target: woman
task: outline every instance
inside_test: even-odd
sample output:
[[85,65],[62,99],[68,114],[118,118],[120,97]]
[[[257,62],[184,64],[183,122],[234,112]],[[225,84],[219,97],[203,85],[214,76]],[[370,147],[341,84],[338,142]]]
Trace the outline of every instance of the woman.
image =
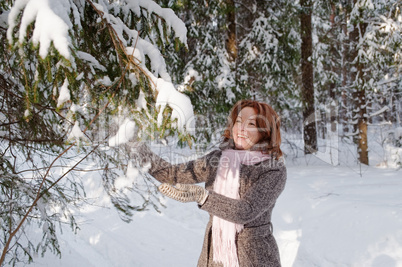
[[[151,163],[150,174],[163,184],[158,189],[165,195],[179,201],[186,202],[197,202],[200,208],[211,214],[206,230],[202,251],[197,266],[243,267],[254,266],[280,266],[280,261],[278,248],[272,233],[271,214],[277,199],[283,190],[286,182],[286,170],[282,157],[280,127],[280,120],[275,111],[267,104],[249,100],[241,100],[235,104],[232,109],[220,148],[199,159],[178,165],[172,165],[155,155],[145,146],[141,146],[140,153],[143,161]],[[195,184],[205,182],[205,189]]]

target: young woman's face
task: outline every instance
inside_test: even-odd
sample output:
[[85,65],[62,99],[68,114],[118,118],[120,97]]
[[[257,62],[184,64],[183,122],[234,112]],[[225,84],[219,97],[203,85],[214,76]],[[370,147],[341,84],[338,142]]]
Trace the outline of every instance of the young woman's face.
[[234,124],[232,130],[233,137],[236,149],[247,150],[251,148],[255,144],[259,141],[261,136],[257,128],[256,122],[257,114],[253,108],[249,107],[245,107],[240,111]]

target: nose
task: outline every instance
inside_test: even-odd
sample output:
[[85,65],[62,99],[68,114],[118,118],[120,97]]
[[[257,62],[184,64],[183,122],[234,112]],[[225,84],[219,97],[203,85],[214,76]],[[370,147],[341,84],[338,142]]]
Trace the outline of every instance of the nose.
[[245,132],[246,130],[246,123],[244,122],[239,125],[239,129],[241,132]]

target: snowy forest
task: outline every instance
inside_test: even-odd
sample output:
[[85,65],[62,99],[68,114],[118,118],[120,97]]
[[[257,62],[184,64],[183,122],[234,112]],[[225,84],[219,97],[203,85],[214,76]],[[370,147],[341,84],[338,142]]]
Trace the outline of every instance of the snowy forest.
[[[51,255],[63,258],[66,252],[60,238],[68,231],[77,236],[82,228],[82,211],[88,206],[104,206],[93,197],[93,187],[88,186],[88,177],[98,177],[102,196],[108,199],[118,221],[131,225],[138,214],[169,212],[168,202],[158,193],[155,180],[139,165],[133,153],[139,142],[146,142],[169,154],[170,161],[181,161],[204,153],[214,148],[219,143],[231,107],[240,99],[253,99],[270,104],[281,117],[285,158],[294,174],[308,172],[310,166],[323,166],[320,172],[344,174],[348,170],[358,179],[383,186],[378,197],[396,196],[388,206],[396,218],[392,229],[402,229],[401,169],[402,165],[402,0],[390,0],[166,0],[0,0],[0,198],[0,265],[23,266],[28,263],[33,264]],[[308,255],[306,248],[302,256],[284,257],[291,246],[279,237],[279,243],[285,266],[340,266]],[[343,266],[402,266],[402,231],[398,230],[392,252],[370,265],[362,265],[346,260]],[[115,262],[115,266],[167,266],[150,261],[140,264]],[[198,246],[192,263],[183,266],[195,266]],[[331,191],[322,193],[327,197],[338,194]],[[383,175],[392,180],[374,181]],[[298,178],[310,179],[308,174],[299,174]],[[331,174],[331,183],[338,179],[335,174]],[[322,247],[318,242],[312,248]]]

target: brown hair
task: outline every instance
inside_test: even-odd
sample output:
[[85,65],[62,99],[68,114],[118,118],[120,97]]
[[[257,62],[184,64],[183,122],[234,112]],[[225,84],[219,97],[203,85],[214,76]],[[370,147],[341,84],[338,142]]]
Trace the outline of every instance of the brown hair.
[[260,102],[252,100],[239,100],[233,107],[228,118],[228,123],[225,130],[223,134],[223,143],[233,143],[232,129],[236,120],[238,115],[242,109],[246,107],[250,107],[254,109],[257,114],[256,121],[256,125],[261,136],[261,138],[257,144],[253,146],[252,150],[259,150],[265,153],[270,154],[276,158],[276,159],[280,158],[283,154],[280,148],[281,140],[280,127],[281,125],[279,116],[277,114],[270,105]]

